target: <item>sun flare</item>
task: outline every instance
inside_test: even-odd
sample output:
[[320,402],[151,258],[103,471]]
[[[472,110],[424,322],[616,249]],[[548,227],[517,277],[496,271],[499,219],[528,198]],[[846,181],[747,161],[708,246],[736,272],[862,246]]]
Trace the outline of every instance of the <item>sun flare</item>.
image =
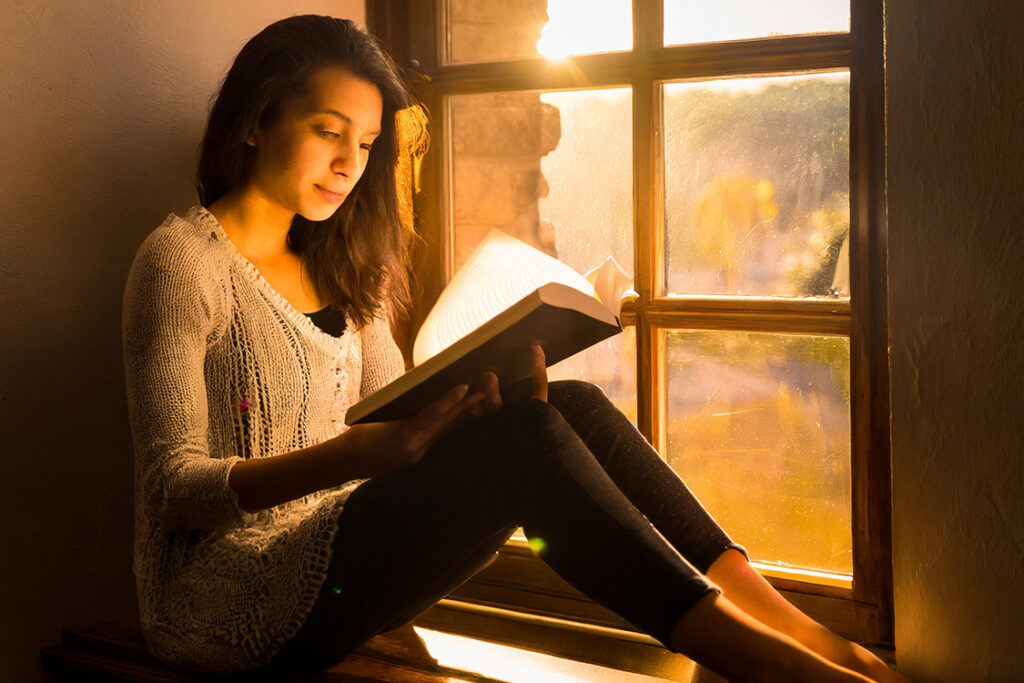
[[632,48],[632,26],[631,3],[627,0],[549,0],[547,10],[549,21],[543,28],[536,48],[539,54],[550,59],[563,59],[571,55],[609,51],[628,50]]

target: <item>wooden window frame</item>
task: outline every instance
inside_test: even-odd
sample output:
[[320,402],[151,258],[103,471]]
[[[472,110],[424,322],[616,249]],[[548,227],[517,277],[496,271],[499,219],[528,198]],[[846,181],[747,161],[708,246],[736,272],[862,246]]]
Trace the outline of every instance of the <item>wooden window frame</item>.
[[[850,340],[853,585],[840,588],[802,580],[798,572],[765,572],[769,581],[797,606],[838,633],[863,643],[891,647],[893,640],[888,364],[886,316],[886,228],[884,186],[884,106],[882,0],[851,0],[851,32],[748,40],[704,45],[662,46],[662,12],[659,0],[633,0],[634,47],[631,51],[580,56],[557,62],[536,58],[477,63],[442,64],[444,1],[377,0],[366,3],[369,27],[385,41],[431,115],[431,150],[422,162],[416,200],[417,229],[425,241],[415,267],[422,293],[409,325],[416,330],[451,273],[449,151],[451,125],[445,103],[446,96],[487,92],[624,86],[632,88],[634,196],[634,263],[638,296],[624,308],[624,322],[636,327],[638,428],[656,447],[665,445],[663,329],[712,329],[849,335]],[[845,300],[791,299],[777,297],[667,296],[664,286],[664,229],[660,81],[815,71],[841,68],[850,70],[850,298]],[[626,622],[589,600],[559,578],[522,544],[510,542],[493,563],[428,614],[427,622],[500,640],[535,641],[535,647],[565,654],[564,647],[577,654],[577,646],[551,647],[549,632],[575,633],[653,646],[654,640],[638,635]]]

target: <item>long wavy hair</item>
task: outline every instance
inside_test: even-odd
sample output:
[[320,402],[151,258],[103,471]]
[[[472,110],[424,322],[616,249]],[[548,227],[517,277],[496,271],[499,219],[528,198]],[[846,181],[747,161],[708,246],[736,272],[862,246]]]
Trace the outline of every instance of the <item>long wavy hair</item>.
[[413,238],[409,193],[399,189],[395,172],[400,154],[422,154],[426,145],[425,115],[408,90],[399,69],[376,39],[349,20],[313,15],[286,17],[262,30],[243,46],[215,96],[200,150],[196,185],[200,202],[205,206],[246,185],[258,150],[245,142],[258,129],[272,125],[287,102],[306,93],[312,73],[323,67],[336,66],[377,86],[383,101],[381,132],[373,146],[363,175],[339,209],[325,221],[310,221],[296,214],[287,237],[288,246],[301,257],[321,296],[359,325],[365,325],[382,305],[392,315],[407,313],[411,299],[408,268]]

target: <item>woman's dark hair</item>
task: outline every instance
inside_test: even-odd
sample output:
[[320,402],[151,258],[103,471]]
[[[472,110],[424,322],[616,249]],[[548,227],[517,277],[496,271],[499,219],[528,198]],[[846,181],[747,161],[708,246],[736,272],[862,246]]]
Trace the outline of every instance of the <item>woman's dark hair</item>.
[[382,303],[392,313],[406,313],[410,299],[408,264],[413,233],[406,192],[399,193],[395,172],[399,154],[422,153],[426,140],[424,115],[411,96],[396,65],[375,38],[350,21],[326,16],[306,15],[287,18],[268,26],[244,44],[216,95],[200,149],[197,179],[198,198],[205,207],[246,184],[257,150],[246,142],[258,129],[270,126],[288,101],[305,94],[313,71],[334,65],[377,86],[383,101],[381,132],[373,146],[363,175],[339,209],[328,219],[314,223],[296,214],[288,235],[288,245],[301,256],[321,295],[358,325],[367,324]]

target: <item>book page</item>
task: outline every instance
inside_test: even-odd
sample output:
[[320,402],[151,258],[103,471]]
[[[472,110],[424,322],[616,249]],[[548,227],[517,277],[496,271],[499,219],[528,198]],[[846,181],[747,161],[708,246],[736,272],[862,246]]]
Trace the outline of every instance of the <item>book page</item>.
[[621,312],[622,297],[634,285],[632,280],[612,256],[608,256],[600,265],[586,273],[584,277],[593,285],[597,298],[614,314],[618,317]]
[[414,365],[418,365],[486,322],[541,286],[550,282],[560,282],[594,297],[594,288],[588,280],[571,268],[537,249],[494,228],[470,256],[442,293],[426,318],[417,335],[413,352]]

